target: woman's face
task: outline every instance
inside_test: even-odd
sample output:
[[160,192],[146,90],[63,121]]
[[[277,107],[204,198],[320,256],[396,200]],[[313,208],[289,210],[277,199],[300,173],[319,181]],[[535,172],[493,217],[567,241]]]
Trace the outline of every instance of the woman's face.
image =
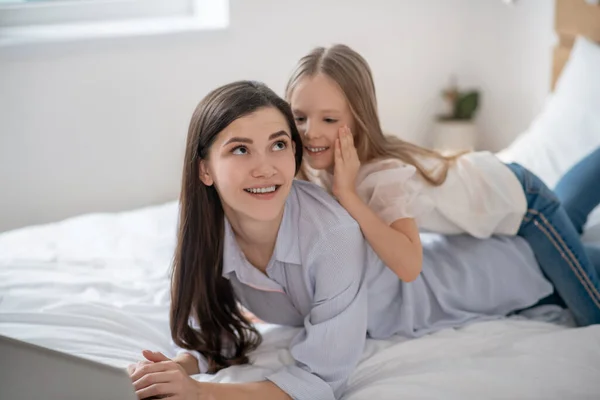
[[280,216],[295,175],[294,147],[289,126],[286,119],[280,111],[273,107],[265,107],[236,120],[220,132],[210,148],[207,159],[200,162],[200,178],[205,185],[214,185],[220,197],[226,215],[230,220],[243,218],[270,222]]
[[297,127],[302,137],[305,150],[305,159],[311,168],[321,170],[334,168],[334,149],[335,141],[338,136],[339,128],[346,125],[353,131],[354,120],[343,92],[333,80],[327,76],[321,73],[301,79],[291,94],[290,101]]

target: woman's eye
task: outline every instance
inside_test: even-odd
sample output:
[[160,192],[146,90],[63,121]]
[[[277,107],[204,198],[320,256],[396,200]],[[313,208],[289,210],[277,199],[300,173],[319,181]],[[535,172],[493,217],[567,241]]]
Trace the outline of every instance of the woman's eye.
[[339,122],[335,119],[330,118],[326,118],[323,120],[327,123],[334,123]]
[[297,123],[301,123],[305,122],[306,118],[304,117],[296,117],[294,118],[296,122]]
[[283,150],[287,148],[287,142],[283,141],[279,141],[274,144],[273,148],[275,151],[279,151]]
[[246,147],[244,146],[238,146],[232,150],[232,154],[237,155],[244,155],[248,153],[248,151]]

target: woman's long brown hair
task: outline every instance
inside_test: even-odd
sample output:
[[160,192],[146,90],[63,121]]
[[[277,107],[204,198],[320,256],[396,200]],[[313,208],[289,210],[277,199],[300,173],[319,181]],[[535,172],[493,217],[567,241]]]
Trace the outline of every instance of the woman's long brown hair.
[[[208,360],[208,372],[213,374],[224,367],[248,363],[247,354],[261,343],[261,336],[251,323],[245,319],[240,310],[231,283],[222,276],[224,228],[224,211],[218,194],[214,186],[205,186],[199,179],[199,162],[208,157],[210,147],[219,133],[235,120],[265,107],[275,107],[286,117],[295,145],[296,173],[300,167],[302,158],[302,143],[289,105],[265,85],[257,82],[239,81],[221,87],[211,92],[199,103],[192,116],[188,132],[179,205],[179,214],[177,243],[172,267],[170,325],[173,341],[180,347],[198,351]],[[200,328],[195,330],[194,319]]]

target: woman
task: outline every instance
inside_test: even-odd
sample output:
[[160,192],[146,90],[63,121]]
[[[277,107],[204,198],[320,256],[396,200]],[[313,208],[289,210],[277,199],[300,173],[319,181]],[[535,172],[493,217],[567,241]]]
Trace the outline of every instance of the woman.
[[[384,265],[364,239],[358,224],[333,198],[315,184],[294,179],[303,158],[301,141],[289,105],[262,84],[244,81],[223,86],[208,94],[196,108],[189,128],[180,201],[179,231],[172,280],[171,329],[174,342],[185,350],[172,360],[159,353],[143,352],[149,362],[131,366],[130,371],[138,397],[162,396],[173,399],[334,399],[342,395],[348,377],[360,360],[366,337],[386,338],[399,333],[413,338],[437,330],[501,316],[532,305],[552,292],[552,285],[544,279],[528,245],[520,238],[495,238],[483,240],[465,236],[423,235],[423,272],[411,283],[402,282]],[[197,382],[188,376],[201,372],[213,373],[228,366],[248,363],[248,353],[260,344],[259,334],[243,316],[237,301],[265,322],[304,327],[289,345],[295,363],[269,375],[263,382],[224,384]]]

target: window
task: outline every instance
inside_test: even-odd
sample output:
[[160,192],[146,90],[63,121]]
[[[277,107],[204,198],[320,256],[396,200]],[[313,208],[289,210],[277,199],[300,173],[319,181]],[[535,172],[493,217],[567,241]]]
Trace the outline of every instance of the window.
[[0,45],[13,42],[61,39],[130,34],[156,33],[197,29],[225,28],[228,24],[228,0],[0,0]]

